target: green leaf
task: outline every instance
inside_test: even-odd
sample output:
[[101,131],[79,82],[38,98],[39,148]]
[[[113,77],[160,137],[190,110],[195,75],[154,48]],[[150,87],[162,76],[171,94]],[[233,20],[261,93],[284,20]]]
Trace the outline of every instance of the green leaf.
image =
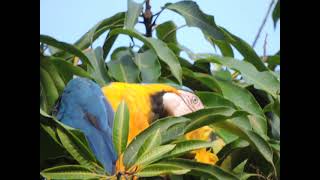
[[138,19],[139,16],[142,11],[144,2],[140,3],[137,3],[132,0],[128,0],[127,3],[127,12],[125,16],[124,28],[129,29],[134,29],[135,24],[137,23]]
[[[239,144],[239,146],[235,146],[235,144],[232,146],[234,147],[230,146],[227,148],[233,148],[226,153],[228,154],[224,154],[221,158],[219,156],[219,161],[216,163],[222,168],[228,171],[232,171],[235,172],[234,169],[249,158],[252,157],[259,156],[259,154],[256,154],[249,145],[249,143],[241,139],[237,139],[236,141],[240,140],[244,142],[243,147]],[[234,142],[230,143],[233,144]],[[238,176],[240,175],[238,174],[237,174]]]
[[240,177],[240,180],[246,180],[250,178],[251,177],[259,177],[264,179],[265,177],[259,174],[247,173],[242,173]]
[[163,142],[167,142],[171,140],[175,140],[180,137],[182,137],[185,133],[185,128],[187,124],[187,122],[180,122],[182,123],[178,123],[169,127],[165,132],[166,133],[163,133],[161,137]]
[[219,27],[215,24],[214,17],[210,15],[208,15],[202,12],[196,2],[190,1],[182,1],[172,4],[166,5],[166,8],[178,13],[179,14],[185,18],[186,22],[189,27],[198,27],[202,32],[208,41],[214,45],[215,43],[219,47],[223,55],[233,57],[233,51],[231,47],[225,40],[224,34],[221,31]]
[[277,115],[273,114],[271,114],[271,120],[270,118],[269,123],[271,127],[270,130],[271,128],[271,133],[270,137],[275,139],[280,140],[280,119]]
[[47,179],[68,179],[72,180],[77,179],[99,178],[107,178],[108,176],[103,175],[95,173],[83,166],[75,165],[62,165],[64,166],[59,166],[43,170],[40,174]]
[[273,71],[276,67],[276,66],[280,65],[280,55],[274,55],[272,56],[268,56],[267,59],[268,67]]
[[121,27],[123,26],[124,21],[125,17],[125,13],[123,12],[122,12],[115,14],[116,15],[110,17],[103,20],[98,23],[93,27],[85,34],[78,40],[74,43],[75,46],[82,50],[83,50],[89,47],[92,42],[94,41],[101,35],[106,31],[112,28]]
[[50,60],[50,58],[40,56],[40,66],[41,66],[46,69],[48,73],[49,73],[51,77],[54,82],[59,94],[61,94],[65,86],[65,84],[57,69],[54,65]]
[[[166,118],[160,119],[151,124],[150,126],[135,137],[127,147],[124,153],[123,158],[123,162],[126,168],[127,167],[131,167],[135,162],[136,161],[139,150],[146,140],[150,135],[156,133],[157,130],[159,130],[161,135],[162,143],[161,141],[162,144],[167,142],[177,137],[173,136],[174,134],[171,135],[171,139],[169,138],[164,139],[164,134],[168,133],[167,132],[167,129],[179,123],[184,123],[189,121],[191,120],[183,117],[168,117]],[[180,136],[180,133],[176,134]]]
[[119,157],[124,150],[125,150],[127,143],[128,139],[129,127],[129,110],[124,100],[123,99],[119,105],[118,104],[117,110],[115,114],[113,129],[113,144],[118,155]]
[[67,43],[59,41],[49,36],[45,35],[40,35],[40,42],[44,43],[46,44],[60,49],[74,55],[80,58],[83,63],[87,65],[92,67],[92,66],[87,56],[78,48],[77,47]]
[[[55,142],[60,145],[62,146],[62,145],[59,140],[56,134],[55,129],[46,123],[40,123],[40,125],[41,129],[49,135],[54,141]],[[40,118],[41,120],[41,117]]]
[[[70,140],[71,139],[75,145],[74,146],[74,147],[78,146],[81,147],[77,150],[81,151],[83,150],[82,154],[89,157],[93,157],[95,162],[91,162],[94,164],[88,168],[92,168],[98,172],[104,172],[103,167],[102,169],[103,165],[97,160],[96,160],[89,146],[89,144],[84,134],[79,130],[68,126],[63,124],[57,120],[54,116],[49,115],[40,108],[40,126],[44,128],[54,141],[55,141],[62,147],[66,145],[62,143],[62,139],[59,135],[58,130],[65,132],[65,136],[66,134]],[[74,149],[70,148],[69,149],[65,149],[72,155],[78,155],[77,152],[70,153],[70,152]]]
[[181,175],[170,175],[168,176],[170,180],[184,180],[183,176]]
[[193,120],[187,125],[186,129],[186,133],[207,125],[220,122],[232,118],[239,116],[247,115],[249,113],[247,113],[243,111],[238,111],[232,108],[228,107],[218,107],[214,108],[208,108],[202,109],[192,113],[185,115],[184,117],[191,119]]
[[244,161],[238,165],[238,166],[233,169],[233,172],[237,174],[242,174],[244,171],[245,166],[247,162],[247,160]]
[[163,77],[159,77],[158,83],[161,83],[169,85],[174,87],[178,89],[182,87],[182,86],[178,84],[174,81],[170,79]]
[[104,169],[100,166],[92,153],[85,144],[82,143],[78,137],[77,137],[67,129],[64,127],[66,126],[60,123],[56,123],[61,125],[57,127],[57,133],[61,141],[61,142],[65,148],[76,161],[77,161],[82,165],[97,172],[100,172]]
[[162,61],[168,65],[171,71],[174,76],[179,82],[181,85],[182,81],[181,79],[182,75],[182,72],[180,64],[176,56],[166,44],[160,40],[157,39],[144,37],[143,35],[138,32],[134,30],[122,29],[116,29],[109,33],[113,35],[120,34],[126,34],[135,38],[136,38],[144,43],[150,48],[152,48],[160,59]]
[[170,166],[174,166],[187,169],[189,169],[192,171],[189,173],[194,174],[199,176],[203,176],[209,178],[221,180],[237,180],[238,178],[232,174],[224,170],[219,167],[214,165],[210,165],[196,162],[191,160],[175,158],[173,159],[160,161],[160,162],[153,165],[161,165],[166,166],[164,165]]
[[280,179],[280,157],[275,164],[276,168],[276,174],[278,175],[278,179]]
[[[52,108],[59,96],[59,94],[54,82],[47,70],[40,66],[40,85],[42,90],[40,93],[40,103],[45,110],[50,113],[52,110]],[[41,102],[42,100],[42,104]]]
[[250,84],[253,84],[256,89],[260,89],[270,93],[275,99],[280,91],[280,83],[276,77],[268,71],[260,72],[251,64],[245,61],[240,61],[232,58],[213,55],[212,55],[208,57],[209,58],[198,60],[201,62],[207,62],[218,63],[240,72],[245,81]]
[[[207,92],[196,92],[196,93],[200,98],[205,106],[206,107],[229,107],[235,109],[239,109],[239,108],[235,106],[232,102],[219,95],[215,93]],[[246,116],[237,116],[232,119],[234,123],[236,123],[242,128],[251,130],[252,128],[250,121],[250,119]],[[230,142],[230,138],[234,140],[234,135],[231,134],[227,132],[224,132],[223,129],[218,128],[213,125],[211,127],[214,129],[217,134],[223,138],[226,142]],[[251,116],[250,114],[249,117]]]
[[106,58],[108,55],[112,47],[118,36],[119,35],[117,35],[110,37],[110,32],[109,32],[104,42],[102,47],[103,51],[103,59],[107,59]]
[[52,141],[52,139],[45,134],[40,133],[40,171],[41,171],[48,168],[61,165],[65,165],[74,163],[74,161],[72,157],[68,156],[68,154],[66,154],[63,147],[61,147]]
[[179,61],[173,52],[168,47],[165,43],[159,40],[152,38],[146,38],[150,46],[154,47],[154,49],[160,59],[168,65],[173,75],[178,81],[181,85],[182,83],[182,79],[181,81],[182,73],[181,67]]
[[261,137],[260,135],[253,131],[249,130],[245,130],[239,127],[234,123],[232,123],[225,121],[226,122],[216,123],[216,126],[218,126],[227,130],[237,135],[250,143],[264,158],[265,159],[274,167],[273,160],[273,152],[268,142]]
[[47,118],[51,118],[53,116],[51,116],[46,112],[42,109],[40,107],[40,115],[41,115]]
[[[178,57],[181,65],[184,68],[186,68],[193,71],[193,72],[197,72],[204,73],[208,74],[208,69],[204,68],[203,68],[202,64],[196,63],[191,64],[193,63],[191,63],[187,60],[181,57]],[[208,62],[207,64],[209,64]],[[211,74],[210,72],[209,74]]]
[[271,128],[270,129],[271,134],[271,138],[278,139],[280,139],[280,104],[279,99],[275,99],[274,101],[269,104],[265,106],[263,111],[269,115],[267,116],[269,121],[268,121]]
[[250,121],[253,129],[260,134],[262,134],[266,135],[267,133],[267,122],[265,118],[264,114],[261,108],[258,103],[250,92],[246,89],[237,86],[230,82],[227,82],[218,80],[220,87],[221,87],[223,96],[227,99],[232,102],[238,107],[243,110],[255,116],[255,118],[251,118]]
[[41,81],[41,78],[40,81],[40,108],[47,112],[49,111],[48,102],[45,91],[44,86]]
[[111,54],[111,61],[118,60],[125,56],[127,56],[133,59],[135,53],[131,48],[124,46],[119,46],[121,47],[117,47]]
[[149,165],[137,172],[136,175],[140,177],[151,177],[163,175],[173,174],[180,175],[188,173],[191,170],[183,168],[182,168],[175,166],[169,165],[155,164],[151,164],[153,165]]
[[180,53],[181,50],[178,45],[172,42],[168,42],[170,43],[167,43],[167,45],[175,54],[179,59],[178,55],[179,57]]
[[247,116],[239,116],[232,119],[232,122],[236,124],[241,128],[245,129],[246,130],[251,130],[253,129],[251,125],[253,116],[251,115]]
[[60,142],[55,130],[56,128],[55,123],[51,121],[51,117],[45,112],[40,108],[40,126],[54,141],[61,146],[63,145]]
[[221,27],[220,28],[223,33],[224,33],[226,40],[234,46],[241,54],[244,58],[244,60],[249,62],[253,65],[255,66],[258,71],[267,71],[268,69],[264,64],[260,58],[256,53],[252,47],[246,42],[238,37],[229,32],[225,29]]
[[144,154],[150,151],[150,150],[155,148],[161,144],[161,136],[159,128],[156,132],[157,133],[152,134],[149,136],[141,147],[137,155],[137,158],[139,158]]
[[176,44],[178,43],[177,41],[176,32],[177,28],[176,24],[172,21],[167,21],[161,24],[156,27],[156,34],[157,38],[161,40],[166,43],[172,43]]
[[58,165],[60,162],[52,159],[56,159],[58,157],[62,158],[66,158],[67,156],[64,149],[57,136],[55,131],[55,127],[52,124],[49,119],[45,117],[40,114],[40,170],[41,170]]
[[212,19],[209,19],[207,15],[202,12],[196,2],[190,1],[182,1],[175,3],[166,5],[166,8],[171,10],[179,14],[185,18],[186,22],[189,27],[198,27],[204,34],[208,34],[209,35],[213,38],[219,40],[224,40],[224,37],[223,33],[221,33],[219,29],[213,20],[213,18],[211,15]]
[[212,42],[211,44],[215,43],[219,48],[220,50],[222,55],[228,57],[234,57],[234,55],[233,50],[231,46],[228,42],[224,41],[218,41],[213,39],[209,37],[208,37]]
[[121,51],[121,53],[117,53],[117,59],[114,59],[108,62],[107,65],[108,66],[110,75],[118,81],[132,83],[139,82],[138,77],[139,79],[139,70],[137,66],[134,62],[133,60],[134,56],[130,52],[126,51],[125,52]]
[[272,17],[274,24],[274,28],[276,28],[277,22],[279,19],[280,21],[280,0],[277,0],[277,2],[272,13]]
[[[252,154],[251,147],[244,147],[246,148],[237,149],[233,150],[226,158],[222,159],[219,160],[222,161],[220,167],[223,168],[223,169],[231,172],[233,168],[234,168],[240,164],[242,162],[250,157],[250,154]],[[251,155],[252,156],[257,156],[257,154],[253,154],[255,155]]]
[[219,94],[218,93],[210,92],[204,92],[198,91],[194,93],[199,97],[201,101],[204,105],[206,107],[219,107],[223,106],[226,107],[230,107],[236,109],[236,107],[233,102],[230,101]]
[[171,152],[166,155],[165,154],[165,158],[172,157],[174,157],[182,155],[193,150],[204,148],[208,148],[213,146],[214,143],[213,142],[209,142],[201,140],[187,140],[179,142],[177,142],[175,147]]
[[110,81],[110,79],[107,72],[106,65],[103,58],[103,51],[101,47],[97,47],[94,51],[92,50],[89,51],[85,53],[89,59],[93,67],[88,67],[88,69],[87,70],[100,86],[103,86],[109,83]]
[[165,157],[162,155],[164,155],[171,151],[176,145],[171,144],[167,145],[164,145],[156,147],[158,148],[153,149],[148,152],[144,153],[141,157],[139,157],[135,163],[137,165],[142,166],[142,167],[152,163],[161,159]]
[[229,155],[236,150],[242,149],[248,147],[249,145],[250,144],[246,141],[242,139],[239,139],[239,138],[227,144],[218,152],[217,156],[219,157],[219,161],[222,162],[226,159],[228,155]]
[[211,90],[215,92],[221,93],[221,89],[217,81],[214,77],[207,74],[194,72],[186,68],[183,68],[183,75],[184,77],[188,77],[199,81],[205,86],[209,88]]
[[156,54],[151,50],[147,50],[146,52],[140,53],[135,54],[134,62],[135,62],[139,69],[141,73],[141,78],[143,83],[156,83],[161,74],[161,67]]
[[78,129],[68,126],[64,125],[63,127],[77,137],[86,147],[90,152],[92,154],[94,153],[91,150],[88,142],[87,139],[82,131]]
[[213,73],[214,77],[216,77],[218,79],[229,81],[233,80],[232,79],[232,76],[229,70],[225,69],[227,70],[220,69],[222,70],[214,71]]
[[269,143],[273,150],[280,153],[280,141],[271,141],[270,139]]
[[193,66],[203,70],[203,73],[211,75],[209,74],[211,74],[210,63],[206,62],[203,62],[197,61],[193,63]]
[[90,79],[94,79],[91,75],[80,67],[79,66],[75,66],[71,63],[68,62],[63,59],[55,57],[52,57],[50,58],[52,62],[60,71],[65,72],[69,72],[75,75],[88,78]]
[[214,130],[215,134],[216,134],[221,138],[222,138],[226,145],[227,144],[228,144],[233,141],[237,139],[239,137],[235,135],[234,134],[227,131],[221,128],[217,127],[216,127],[213,125],[209,126]]

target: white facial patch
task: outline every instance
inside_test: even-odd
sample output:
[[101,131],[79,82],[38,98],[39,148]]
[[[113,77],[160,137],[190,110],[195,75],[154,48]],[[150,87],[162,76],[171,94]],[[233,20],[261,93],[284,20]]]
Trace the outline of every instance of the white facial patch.
[[180,116],[191,113],[198,110],[203,108],[203,106],[201,102],[198,98],[198,97],[191,93],[183,91],[179,91],[180,95],[178,95],[174,93],[165,93],[163,96],[163,102],[165,110],[167,111],[169,115],[176,116]]
[[199,110],[199,109],[203,109],[204,107],[201,101],[196,95],[189,92],[184,91],[180,90],[177,91],[180,93],[180,96],[184,101],[187,105],[188,106],[192,109],[193,112]]

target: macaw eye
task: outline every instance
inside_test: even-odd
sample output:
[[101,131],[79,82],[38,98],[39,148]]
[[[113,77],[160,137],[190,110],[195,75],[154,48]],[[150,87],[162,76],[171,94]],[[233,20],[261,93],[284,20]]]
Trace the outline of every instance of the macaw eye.
[[199,103],[198,102],[198,98],[197,97],[193,97],[192,99],[192,103],[195,104]]

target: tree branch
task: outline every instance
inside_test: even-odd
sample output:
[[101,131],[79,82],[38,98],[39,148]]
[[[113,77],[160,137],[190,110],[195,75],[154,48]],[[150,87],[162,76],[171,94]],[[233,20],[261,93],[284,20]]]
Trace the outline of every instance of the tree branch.
[[268,58],[267,53],[267,40],[268,34],[266,34],[263,47],[263,60],[262,58],[263,62],[266,62]]
[[151,11],[150,0],[146,0],[146,4],[145,11],[143,14],[144,22],[146,31],[146,35],[144,36],[148,37],[152,37],[152,22],[153,16]]
[[271,2],[268,9],[266,14],[259,29],[257,34],[252,45],[253,49],[255,45],[256,45],[257,41],[258,40],[264,26],[265,26],[267,19],[268,18],[271,11],[271,9],[275,1],[276,0],[271,0]]

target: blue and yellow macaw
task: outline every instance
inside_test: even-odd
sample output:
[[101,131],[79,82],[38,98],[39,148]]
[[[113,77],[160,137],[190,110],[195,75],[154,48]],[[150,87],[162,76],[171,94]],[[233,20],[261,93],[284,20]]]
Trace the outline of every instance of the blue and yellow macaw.
[[[99,161],[103,164],[106,171],[110,173],[117,172],[123,169],[122,162],[117,162],[118,158],[112,144],[112,132],[114,113],[122,100],[125,100],[130,112],[128,144],[133,140],[133,138],[149,126],[156,119],[168,116],[179,116],[193,112],[203,108],[203,104],[197,96],[189,92],[177,89],[168,85],[162,84],[138,84],[118,82],[113,82],[108,85],[101,88],[94,82],[88,79],[82,78],[75,78],[70,81],[65,88],[58,106],[57,118],[67,125],[81,130],[85,135],[89,142],[90,147]],[[205,126],[185,135],[186,139],[194,139],[209,140],[212,129],[207,126]],[[218,159],[216,155],[203,149],[195,151],[195,159],[198,161],[211,164],[214,164]]]

